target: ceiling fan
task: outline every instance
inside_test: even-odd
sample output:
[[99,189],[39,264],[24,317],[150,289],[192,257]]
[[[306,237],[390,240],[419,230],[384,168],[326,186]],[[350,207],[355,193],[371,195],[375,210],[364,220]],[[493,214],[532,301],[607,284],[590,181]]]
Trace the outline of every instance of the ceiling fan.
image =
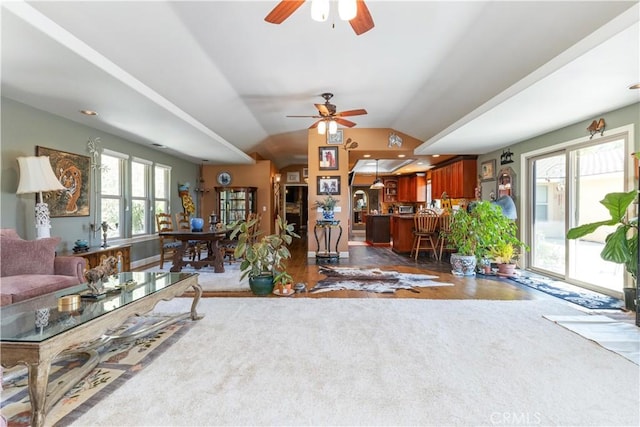
[[[363,0],[348,0],[356,3],[356,13],[355,17],[348,20],[356,35],[360,35],[368,31],[374,27],[374,23],[368,8]],[[265,21],[275,24],[281,24],[303,4],[305,0],[281,0],[275,7],[265,18]],[[312,19],[323,21],[327,19],[328,15],[329,1],[324,0],[318,3],[324,6],[324,11],[320,12],[320,17],[314,16],[314,4],[312,4]],[[346,0],[337,0],[341,2]],[[343,5],[339,4],[339,8]]]
[[368,114],[365,109],[358,109],[339,112],[336,112],[336,106],[330,103],[329,100],[333,97],[333,93],[324,93],[320,95],[325,99],[325,104],[314,104],[318,110],[318,115],[289,115],[285,117],[314,118],[320,119],[313,124],[308,128],[311,129],[316,128],[321,122],[326,124],[327,121],[334,121],[339,124],[346,127],[352,127],[357,124],[353,122],[345,119],[343,117],[362,115]]

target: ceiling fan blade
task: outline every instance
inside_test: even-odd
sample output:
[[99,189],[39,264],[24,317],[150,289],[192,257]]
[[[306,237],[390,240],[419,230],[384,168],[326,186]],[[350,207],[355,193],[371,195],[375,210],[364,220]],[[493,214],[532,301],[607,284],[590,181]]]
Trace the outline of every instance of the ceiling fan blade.
[[335,116],[338,117],[356,116],[359,115],[366,115],[367,111],[364,109],[357,109],[353,110],[350,110],[336,113]]
[[317,127],[320,122],[324,120],[319,120],[317,121],[310,126],[309,129],[313,129]]
[[349,21],[356,35],[360,35],[368,31],[374,27],[374,23],[371,15],[366,5],[363,0],[357,0],[357,12],[356,17]]
[[356,123],[350,121],[339,117],[335,117],[334,120],[339,124],[346,127],[352,127],[356,125]]
[[331,114],[329,110],[325,104],[314,104],[318,110],[321,116],[328,116]]
[[321,116],[315,115],[288,115],[284,117],[293,118],[322,118]]
[[277,24],[281,24],[285,20],[303,4],[305,0],[284,0],[279,2],[270,13],[264,18],[266,22]]

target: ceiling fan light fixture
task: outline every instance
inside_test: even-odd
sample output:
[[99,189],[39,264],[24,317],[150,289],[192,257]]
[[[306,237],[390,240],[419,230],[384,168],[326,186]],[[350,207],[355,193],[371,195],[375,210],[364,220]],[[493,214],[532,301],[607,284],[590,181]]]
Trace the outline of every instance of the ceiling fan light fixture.
[[328,126],[329,134],[332,135],[336,134],[338,129],[337,122],[333,120],[330,120]]
[[326,131],[327,126],[325,121],[323,120],[319,122],[317,128],[318,130],[318,134],[323,135],[327,132]]
[[329,11],[329,0],[312,0],[311,5],[311,18],[315,21],[320,22],[324,22],[328,19]]
[[357,0],[338,0],[338,8],[339,16],[341,20],[349,21],[355,18],[357,14]]

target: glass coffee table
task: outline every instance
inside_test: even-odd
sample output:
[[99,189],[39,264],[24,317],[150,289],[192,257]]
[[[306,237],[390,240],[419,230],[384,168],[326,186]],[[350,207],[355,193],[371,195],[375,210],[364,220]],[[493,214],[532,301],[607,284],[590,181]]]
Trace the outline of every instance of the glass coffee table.
[[[164,273],[128,272],[111,277],[105,285],[107,293],[97,298],[81,297],[88,292],[88,286],[84,284],[2,307],[0,311],[1,321],[0,346],[2,366],[7,368],[24,364],[28,370],[28,387],[31,406],[31,427],[43,426],[46,414],[65,392],[86,375],[98,362],[97,348],[112,340],[130,339],[153,332],[177,321],[189,318],[199,320],[202,316],[197,315],[196,308],[203,291],[197,280],[198,275],[189,273]],[[115,329],[132,316],[142,315],[151,311],[159,301],[173,299],[191,288],[195,292],[190,312],[169,317],[148,328],[127,336],[104,334],[109,330]],[[56,382],[56,388],[48,388],[49,374],[52,362],[70,356],[84,353],[88,360],[82,368],[69,372],[68,376]]]

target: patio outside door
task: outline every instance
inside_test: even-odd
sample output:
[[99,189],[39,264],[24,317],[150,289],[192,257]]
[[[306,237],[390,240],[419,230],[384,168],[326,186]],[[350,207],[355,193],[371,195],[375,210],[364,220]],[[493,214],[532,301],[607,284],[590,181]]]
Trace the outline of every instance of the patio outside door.
[[531,158],[528,162],[533,196],[531,206],[531,243],[530,268],[584,287],[615,295],[621,292],[625,277],[624,265],[602,261],[600,255],[606,237],[615,227],[600,228],[597,232],[578,240],[567,240],[565,236],[569,228],[586,223],[608,219],[608,210],[599,203],[608,192],[625,192],[625,138],[615,138],[603,142],[587,143]]

